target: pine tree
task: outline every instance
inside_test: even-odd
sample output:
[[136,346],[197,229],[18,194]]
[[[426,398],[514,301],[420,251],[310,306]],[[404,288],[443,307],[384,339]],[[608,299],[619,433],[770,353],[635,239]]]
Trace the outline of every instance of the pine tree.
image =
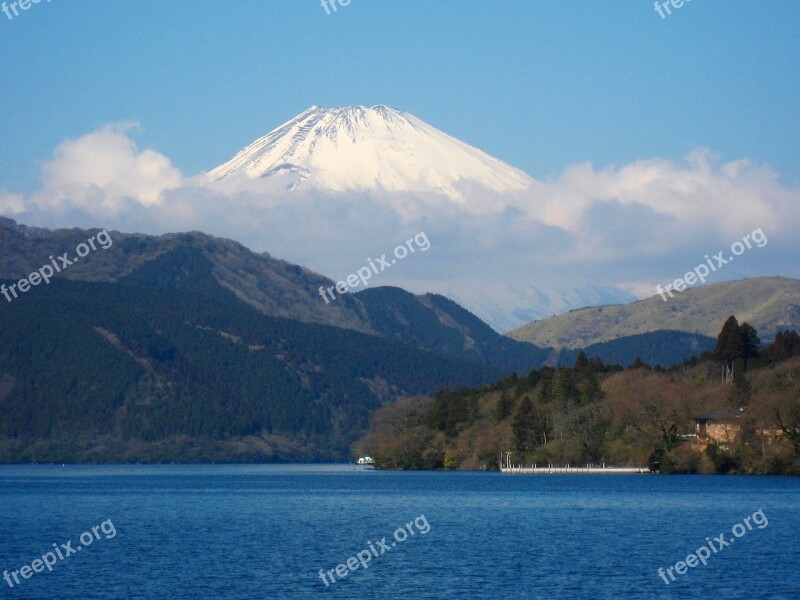
[[752,386],[743,373],[737,373],[733,379],[734,384],[728,395],[728,400],[734,408],[738,409],[747,407],[751,400],[752,396]]
[[536,397],[536,401],[538,405],[546,404],[552,401],[554,377],[553,369],[549,367],[544,367],[541,372],[541,379],[538,392]]
[[525,396],[522,401],[514,417],[512,424],[512,429],[515,447],[518,451],[525,452],[532,450],[535,446],[535,428],[534,405],[528,396]]
[[760,340],[755,328],[745,322],[740,326],[743,348],[744,370],[747,371],[747,361],[750,359],[757,358],[759,352]]
[[499,401],[498,399],[497,416],[498,421],[504,420],[512,414],[515,402],[505,389],[501,394]]
[[800,353],[800,334],[793,330],[791,331],[779,331],[776,335],[773,341],[765,350],[765,356],[772,362],[779,362],[787,359]]
[[576,359],[575,366],[574,364],[575,369],[584,369],[589,366],[589,362],[584,351],[580,351]]
[[717,343],[715,351],[715,356],[723,365],[723,369],[722,378],[723,382],[729,382],[733,380],[734,362],[737,359],[744,358],[745,349],[741,329],[736,318],[732,315],[726,321],[717,339]]
[[596,376],[593,372],[589,372],[584,379],[585,382],[583,391],[581,395],[581,404],[588,404],[599,400],[603,398],[603,392]]
[[570,369],[564,368],[559,371],[556,381],[555,390],[555,397],[561,404],[566,404],[570,401],[576,401],[580,398],[580,393],[576,384],[575,377],[575,373]]
[[641,358],[637,356],[635,360],[629,365],[628,369],[631,370],[642,368],[646,368],[647,366],[641,359]]

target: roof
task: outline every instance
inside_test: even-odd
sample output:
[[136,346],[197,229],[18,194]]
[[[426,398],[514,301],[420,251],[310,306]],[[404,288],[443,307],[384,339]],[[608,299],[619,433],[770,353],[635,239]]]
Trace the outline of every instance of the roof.
[[735,413],[724,409],[720,410],[712,411],[703,415],[699,415],[693,418],[698,421],[702,420],[717,421],[735,421],[739,416]]

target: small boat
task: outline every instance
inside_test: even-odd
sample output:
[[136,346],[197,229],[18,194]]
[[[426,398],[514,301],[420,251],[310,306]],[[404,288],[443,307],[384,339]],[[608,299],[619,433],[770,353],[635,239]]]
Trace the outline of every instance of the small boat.
[[368,456],[363,456],[358,459],[357,462],[358,465],[374,465],[374,460],[372,457]]

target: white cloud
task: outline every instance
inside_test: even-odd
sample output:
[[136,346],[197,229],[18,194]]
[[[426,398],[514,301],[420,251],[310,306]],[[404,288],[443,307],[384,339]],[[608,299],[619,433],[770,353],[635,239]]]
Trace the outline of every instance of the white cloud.
[[641,226],[648,226],[640,220],[650,210],[652,222],[658,222],[665,235],[663,239],[642,239],[637,242],[638,250],[662,252],[669,247],[668,236],[680,230],[680,242],[720,235],[730,237],[759,226],[775,231],[781,230],[789,223],[798,223],[800,191],[782,186],[777,173],[768,167],[759,167],[744,159],[723,164],[706,149],[698,149],[689,155],[684,165],[661,159],[641,160],[621,167],[596,170],[588,163],[567,167],[561,177],[553,181],[538,183],[531,195],[526,212],[533,218],[539,217],[543,222],[572,232],[590,243],[583,247],[584,251],[595,256],[608,256],[597,244],[595,222],[590,216],[596,217],[598,210],[618,205],[615,211],[621,216],[619,207],[632,208],[631,221],[625,224],[633,232]]
[[22,213],[27,209],[23,198],[20,194],[14,194],[0,190],[0,214],[7,214],[14,215]]
[[238,240],[257,251],[265,251],[338,279],[424,229],[432,243],[431,251],[405,260],[373,281],[374,285],[396,284],[417,292],[429,290],[449,293],[501,329],[516,325],[532,315],[544,315],[579,304],[628,298],[632,292],[646,296],[656,283],[671,281],[703,261],[704,254],[716,252],[759,227],[769,236],[769,247],[750,251],[717,276],[727,278],[762,275],[800,276],[797,253],[800,248],[800,190],[783,184],[777,172],[744,159],[723,163],[707,149],[698,149],[679,162],[656,158],[599,169],[588,163],[568,166],[558,178],[536,182],[526,193],[500,197],[471,189],[458,204],[439,195],[374,193],[324,194],[301,188],[290,192],[274,180],[227,179],[213,184],[205,176],[185,177],[167,157],[153,150],[139,150],[128,134],[129,126],[110,126],[60,145],[43,169],[43,188],[27,199],[0,191],[0,212],[15,214],[21,222],[47,226],[103,226],[154,233],[194,229]]
[[42,172],[43,185],[41,190],[31,198],[32,203],[41,209],[56,210],[79,208],[104,216],[116,214],[128,209],[133,202],[149,207],[159,204],[165,191],[179,187],[184,184],[182,175],[167,157],[152,150],[140,150],[126,133],[136,125],[120,124],[105,127],[75,140],[65,141],[56,148],[53,159],[44,164]]

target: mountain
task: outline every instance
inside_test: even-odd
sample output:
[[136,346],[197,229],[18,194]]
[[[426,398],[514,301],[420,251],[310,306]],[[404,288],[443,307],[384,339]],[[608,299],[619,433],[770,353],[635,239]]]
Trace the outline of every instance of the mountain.
[[178,263],[192,267],[207,261],[198,249],[185,249],[172,255],[173,265],[146,263],[115,283],[56,280],[36,288],[11,303],[0,302],[0,461],[4,462],[334,460],[347,459],[349,445],[367,425],[371,411],[395,397],[432,392],[442,386],[481,385],[498,376],[500,369],[444,358],[399,342],[349,330],[265,316],[216,282],[188,275],[192,268],[169,289],[156,287],[172,276]]
[[490,327],[473,314],[448,298],[437,294],[413,295],[399,288],[382,287],[365,290],[356,294],[356,299],[363,306],[368,321],[380,336],[415,346],[442,356],[457,360],[469,360],[477,363],[502,369],[508,372],[528,372],[532,365],[541,365],[555,358],[551,351],[499,335]]
[[444,289],[437,290],[478,315],[498,331],[507,332],[534,321],[561,314],[577,307],[595,306],[633,302],[638,299],[634,294],[616,287],[591,283],[581,287],[563,287],[531,285],[521,282],[507,287],[493,286],[489,289],[464,290],[452,285],[445,285]]
[[[209,276],[240,299],[268,315],[371,332],[371,327],[359,316],[349,296],[341,298],[342,302],[324,305],[318,294],[318,286],[331,285],[330,280],[305,268],[276,259],[266,253],[256,254],[235,241],[218,238],[199,232],[169,234],[158,236],[111,231],[113,245],[107,250],[94,252],[56,276],[74,280],[111,282],[127,275],[144,264],[166,256],[177,249],[189,247],[198,249],[209,261]],[[47,256],[56,256],[74,248],[100,230],[66,229],[51,230],[18,224],[11,219],[0,217],[0,278],[19,280],[49,261]]]
[[539,345],[573,349],[625,337],[661,330],[672,330],[716,337],[728,316],[735,315],[740,323],[746,321],[756,328],[762,341],[771,341],[779,330],[800,328],[800,280],[777,277],[763,277],[692,288],[680,293],[666,302],[659,296],[623,305],[615,305],[573,310],[568,313],[528,324],[506,334],[511,338]]
[[[334,282],[305,268],[276,259],[265,253],[257,254],[236,242],[197,232],[153,236],[115,232],[110,234],[114,244],[108,249],[94,252],[56,276],[82,281],[135,282],[139,287],[186,290],[216,296],[222,289],[265,315],[321,325],[328,325],[395,340],[451,359],[468,361],[506,371],[527,371],[547,360],[547,352],[528,344],[511,340],[495,332],[479,319],[453,302],[436,295],[414,295],[397,288],[372,288],[356,294],[345,294],[326,304],[319,295],[319,288],[332,286]],[[99,230],[63,229],[54,231],[17,224],[13,220],[0,217],[0,279],[19,280],[46,263],[48,256],[59,255],[84,241]]]
[[[716,346],[716,337],[677,331],[660,330],[643,334],[618,338],[611,341],[596,343],[582,349],[588,358],[598,358],[606,364],[626,366],[631,365],[637,358],[651,366],[659,365],[665,369],[681,363],[693,357],[698,357],[705,352],[713,352]],[[573,367],[580,351],[563,349],[558,354],[558,365],[566,367]]]
[[[327,278],[264,254],[256,254],[236,242],[196,232],[155,236],[110,232],[107,245],[85,255],[55,276],[49,285],[37,285],[10,302],[0,302],[0,461],[115,461],[326,460],[347,458],[349,445],[366,429],[372,411],[399,397],[485,384],[511,372],[523,373],[559,358],[552,351],[499,335],[477,317],[448,298],[435,294],[415,295],[394,287],[372,288],[325,303],[318,295],[319,287],[333,284]],[[0,283],[9,287],[58,255],[75,259],[78,245],[93,237],[100,239],[101,230],[66,229],[51,231],[0,219]],[[663,353],[675,350],[651,344],[657,353],[653,361],[668,364]],[[634,351],[623,343],[615,352]]]
[[[440,208],[448,203],[467,205],[481,210],[508,203],[508,198],[530,189],[535,180],[523,172],[439,130],[409,113],[382,105],[329,108],[314,106],[251,143],[226,162],[206,173],[209,181],[232,190],[250,189],[254,182],[259,193],[267,190],[281,202],[290,203],[304,191],[320,192],[329,198],[340,196],[347,198],[371,193],[400,212],[412,206]],[[580,287],[535,285],[523,280],[513,285],[492,285],[487,292],[457,281],[436,282],[430,289],[455,300],[486,321],[498,332],[504,332],[534,320],[582,306],[628,302],[637,298],[618,286],[590,284]]]
[[280,183],[282,188],[292,190],[302,186],[332,192],[379,190],[391,192],[436,192],[457,201],[462,199],[465,191],[474,187],[499,194],[520,191],[534,182],[528,175],[433,127],[411,114],[378,104],[372,107],[354,106],[327,109],[314,106],[250,144],[231,159],[208,173],[209,179],[217,181],[236,176],[271,179]]
[[397,288],[377,288],[324,303],[317,290],[334,282],[298,266],[252,252],[237,243],[197,232],[156,236],[110,232],[103,246],[77,259],[77,246],[105,232],[76,229],[50,231],[0,219],[0,284],[10,286],[59,255],[75,262],[46,284],[32,287],[11,301],[0,301],[0,461],[114,461],[339,460],[348,457],[348,447],[367,425],[372,410],[397,397],[485,383],[513,370],[525,371],[547,360],[547,351],[503,337],[452,301],[437,295],[416,296]]

